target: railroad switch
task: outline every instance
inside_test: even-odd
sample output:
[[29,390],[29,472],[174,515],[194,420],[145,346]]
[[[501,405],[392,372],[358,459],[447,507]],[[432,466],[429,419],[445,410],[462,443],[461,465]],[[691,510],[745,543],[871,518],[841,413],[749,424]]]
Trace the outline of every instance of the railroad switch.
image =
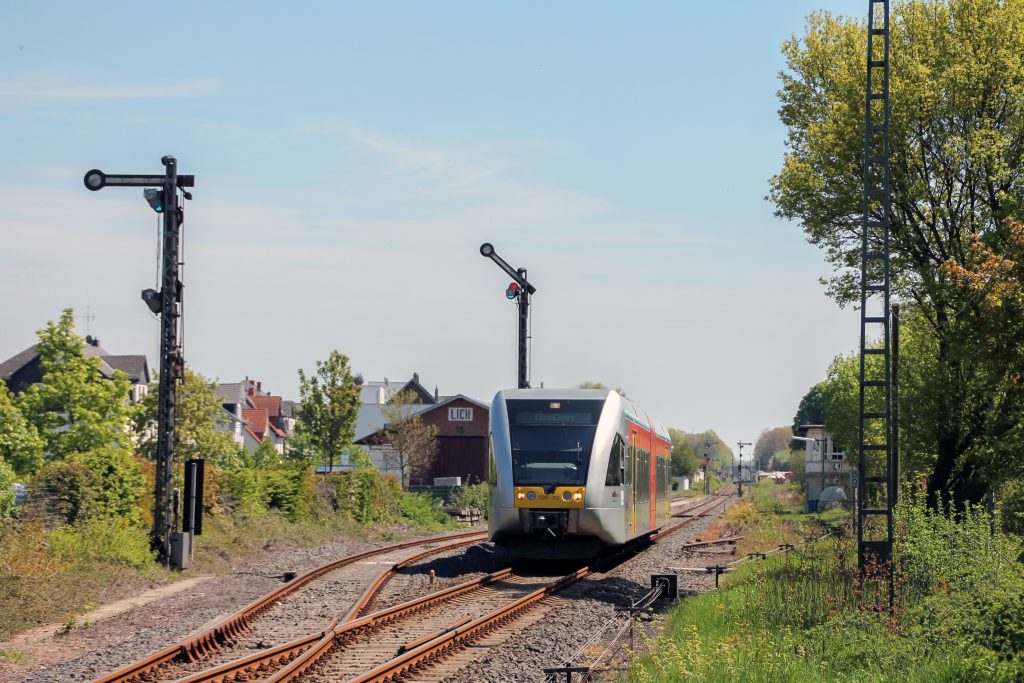
[[547,676],[547,680],[554,681],[558,679],[558,675],[563,673],[567,676],[565,679],[566,683],[572,683],[574,673],[588,674],[591,668],[583,666],[566,666],[564,667],[553,667],[543,668],[542,670]]
[[651,576],[651,588],[654,589],[662,585],[662,589],[658,599],[661,600],[666,600],[672,603],[676,602],[679,598],[678,577],[676,574],[659,574]]

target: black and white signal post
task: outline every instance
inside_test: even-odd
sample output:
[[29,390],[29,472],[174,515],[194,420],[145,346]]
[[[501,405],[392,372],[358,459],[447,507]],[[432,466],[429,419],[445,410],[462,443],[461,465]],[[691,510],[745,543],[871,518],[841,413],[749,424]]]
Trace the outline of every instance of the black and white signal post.
[[519,309],[518,340],[518,388],[529,388],[528,369],[528,328],[530,297],[535,293],[536,289],[527,279],[527,272],[525,268],[514,269],[496,253],[493,246],[489,243],[484,243],[480,248],[481,255],[492,260],[503,270],[512,277],[513,281],[506,290],[506,298],[517,301]]
[[[179,338],[181,324],[183,285],[179,277],[180,255],[180,228],[183,221],[183,209],[179,206],[178,189],[182,190],[183,199],[191,199],[191,194],[183,188],[194,187],[194,175],[178,175],[176,158],[166,155],[161,161],[165,168],[164,175],[109,175],[95,169],[85,173],[84,182],[86,189],[97,191],[105,187],[144,187],[143,194],[153,210],[163,216],[163,234],[161,290],[143,289],[142,299],[153,313],[161,318],[161,338],[154,517],[152,543],[164,563],[183,567],[187,559],[191,541],[176,534],[172,521],[171,496],[175,439],[176,386],[184,379],[184,360]],[[176,536],[177,546],[172,554],[172,536]],[[201,504],[193,499],[190,504],[201,510]],[[187,500],[186,508],[192,511]]]

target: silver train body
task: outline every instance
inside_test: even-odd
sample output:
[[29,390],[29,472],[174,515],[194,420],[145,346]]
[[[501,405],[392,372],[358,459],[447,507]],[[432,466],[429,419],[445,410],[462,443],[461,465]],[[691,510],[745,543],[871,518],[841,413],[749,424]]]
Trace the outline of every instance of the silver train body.
[[661,527],[669,518],[670,444],[666,429],[653,421],[631,401],[610,390],[557,389],[502,390],[494,398],[490,411],[489,504],[489,538],[519,557],[535,559],[591,558],[607,547],[619,545]]

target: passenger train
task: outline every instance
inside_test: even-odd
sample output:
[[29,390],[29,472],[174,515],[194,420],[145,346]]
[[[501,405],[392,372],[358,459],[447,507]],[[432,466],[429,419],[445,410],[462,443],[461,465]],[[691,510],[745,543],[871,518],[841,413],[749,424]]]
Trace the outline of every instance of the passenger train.
[[559,389],[518,389],[501,391],[494,397],[490,411],[489,500],[489,539],[508,549],[514,556],[532,559],[572,559],[593,557],[606,547],[618,545],[659,528],[669,520],[670,442],[667,431],[626,398],[611,390]]

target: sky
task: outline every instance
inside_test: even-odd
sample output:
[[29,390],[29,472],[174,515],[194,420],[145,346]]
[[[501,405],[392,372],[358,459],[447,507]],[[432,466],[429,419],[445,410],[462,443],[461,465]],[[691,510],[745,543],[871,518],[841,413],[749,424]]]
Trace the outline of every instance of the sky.
[[0,360],[35,343],[35,331],[73,306],[81,335],[89,331],[114,354],[145,353],[157,367],[159,325],[138,296],[157,279],[157,219],[137,188],[84,189],[85,171],[162,175],[161,157],[171,153],[196,181],[184,224],[185,356],[192,369],[227,383],[256,378],[272,393],[298,399],[298,372],[338,349],[367,380],[405,381],[417,371],[424,386],[489,402],[497,390],[516,385],[517,312],[503,294],[510,279],[478,251],[488,241],[514,267],[525,267],[537,291],[532,300],[532,385],[563,388],[591,380],[622,388],[657,421],[687,431],[715,430],[728,444],[755,440],[763,429],[790,424],[802,394],[823,378],[832,357],[857,347],[857,313],[837,308],[818,282],[831,268],[794,223],[774,218],[767,182],[781,167],[786,132],[777,117],[781,43],[803,30],[806,14],[819,9],[856,16],[867,12],[865,0],[704,3],[534,2],[102,3],[2,1],[0,17]]

